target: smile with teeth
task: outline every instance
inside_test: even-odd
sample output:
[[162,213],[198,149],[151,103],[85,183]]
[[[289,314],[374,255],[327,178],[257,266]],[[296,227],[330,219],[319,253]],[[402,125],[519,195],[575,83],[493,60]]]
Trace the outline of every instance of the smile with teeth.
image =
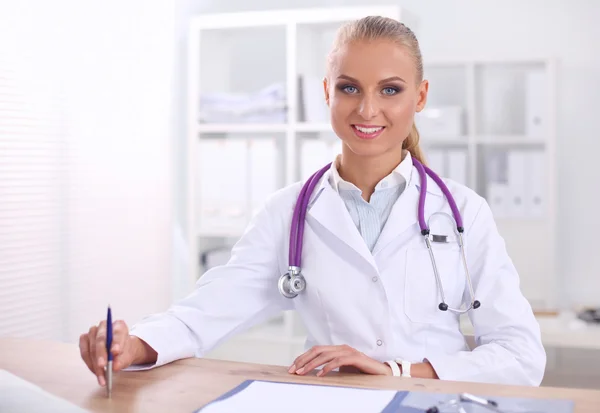
[[364,127],[356,126],[355,124],[355,128],[364,133],[371,134],[372,134],[381,130],[384,127]]
[[361,138],[372,138],[376,137],[383,131],[384,127],[380,126],[352,125],[356,135],[357,135]]

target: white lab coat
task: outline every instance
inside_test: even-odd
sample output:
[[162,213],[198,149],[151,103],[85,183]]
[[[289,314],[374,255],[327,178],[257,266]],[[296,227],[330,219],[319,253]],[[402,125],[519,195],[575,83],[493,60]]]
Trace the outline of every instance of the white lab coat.
[[[441,379],[528,385],[539,385],[544,373],[546,357],[540,338],[540,330],[529,304],[520,291],[518,274],[506,251],[504,242],[497,230],[488,203],[473,191],[452,181],[446,181],[463,216],[467,259],[476,295],[482,306],[468,313],[474,328],[477,348],[470,351],[460,330],[458,316],[437,309],[440,301],[430,259],[417,223],[417,208],[420,184],[418,172],[414,167],[408,185],[396,203],[372,253],[358,232],[343,202],[329,183],[327,172],[312,195],[306,218],[301,269],[307,283],[306,290],[294,299],[283,298],[278,291],[277,283],[280,275],[287,272],[290,223],[295,203],[302,184],[298,183],[283,189],[271,196],[234,247],[230,261],[226,265],[211,269],[200,278],[194,292],[164,313],[147,317],[132,329],[132,333],[144,340],[158,352],[157,366],[182,358],[201,357],[226,339],[285,310],[296,309],[308,332],[307,346],[346,344],[379,361],[400,358],[416,362],[428,359]],[[470,299],[457,243],[436,246],[435,254],[448,305],[456,307]],[[434,181],[428,179],[425,218],[437,211],[451,212],[445,197]]]

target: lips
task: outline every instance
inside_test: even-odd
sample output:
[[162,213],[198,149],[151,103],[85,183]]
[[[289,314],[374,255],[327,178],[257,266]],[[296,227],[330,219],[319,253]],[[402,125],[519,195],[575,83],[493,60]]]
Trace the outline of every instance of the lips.
[[354,132],[359,138],[364,139],[374,139],[380,135],[384,131],[385,127],[381,126],[373,125],[365,125],[360,124],[356,125],[351,125]]

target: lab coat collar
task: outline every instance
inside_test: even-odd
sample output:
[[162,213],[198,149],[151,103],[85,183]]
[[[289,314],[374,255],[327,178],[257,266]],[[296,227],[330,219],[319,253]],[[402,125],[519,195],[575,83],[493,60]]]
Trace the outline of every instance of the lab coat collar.
[[[323,175],[309,201],[307,216],[316,220],[319,225],[334,235],[342,242],[351,248],[372,266],[376,271],[375,255],[407,229],[418,224],[417,212],[420,187],[420,179],[418,171],[412,164],[412,159],[409,154],[405,157],[406,163],[401,163],[406,170],[407,178],[406,188],[395,203],[372,253],[369,249],[349,214],[343,201],[332,185],[332,170],[330,169]],[[443,193],[432,179],[427,176],[427,194],[443,196]],[[410,168],[404,166],[409,164]]]
[[[419,173],[412,163],[412,156],[409,151],[406,151],[404,158],[388,177],[384,178],[380,183],[386,181],[386,179],[390,182],[399,182],[400,179],[406,179],[406,191],[412,186],[419,190],[421,186]],[[332,163],[330,168],[324,175],[320,182],[316,187],[315,194],[318,194],[327,186],[331,187],[337,193],[339,193],[339,185],[342,181],[337,170],[339,159],[339,154]],[[427,193],[439,196],[444,196],[438,185],[427,174]],[[317,197],[313,195],[312,203]]]
[[[404,150],[403,159],[391,173],[385,177],[376,185],[375,190],[376,192],[383,188],[389,188],[402,185],[409,181],[412,171],[412,158],[410,152]],[[342,179],[338,172],[341,160],[341,155],[337,155],[331,165],[330,172],[330,177],[329,181],[335,191],[339,193],[340,189],[347,189],[361,192],[355,185]]]

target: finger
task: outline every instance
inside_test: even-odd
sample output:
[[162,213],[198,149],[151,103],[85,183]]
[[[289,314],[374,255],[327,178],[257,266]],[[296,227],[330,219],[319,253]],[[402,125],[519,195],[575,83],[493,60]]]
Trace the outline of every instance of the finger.
[[91,359],[91,357],[89,349],[89,335],[87,334],[83,334],[80,336],[79,343],[80,353],[83,361],[84,361],[89,370],[93,372],[93,367]]
[[302,375],[307,373],[320,366],[344,355],[349,353],[345,350],[340,350],[336,351],[331,351],[325,352],[316,357],[305,365],[305,366],[297,370],[296,374]]
[[289,373],[293,373],[299,369],[302,368],[309,362],[316,357],[325,352],[337,351],[346,346],[314,346],[310,349],[295,359],[292,365],[288,371]]
[[99,325],[97,329],[95,340],[95,347],[96,363],[99,368],[103,369],[106,365],[107,358],[106,343],[106,322],[102,321]]
[[131,337],[128,336],[124,341],[124,344],[120,347],[123,347],[119,354],[115,355],[113,362],[113,371],[117,372],[131,365],[133,361],[133,356],[134,358],[133,352],[134,350],[132,346]]
[[96,350],[96,342],[95,338],[97,334],[98,327],[92,326],[88,333],[88,338],[89,348],[90,360],[92,367],[92,372],[96,375],[99,385],[104,386],[104,379],[103,375],[98,375],[98,368]]
[[325,375],[337,368],[344,366],[351,366],[360,367],[356,365],[360,363],[359,354],[353,354],[349,355],[344,355],[335,358],[325,365],[316,375],[320,377]]
[[329,346],[314,346],[296,358],[292,364],[292,365],[288,371],[290,373],[295,373],[299,369],[303,367],[308,362],[316,357],[323,352],[326,351]]
[[123,320],[119,320],[113,323],[113,336],[111,348],[111,352],[115,357],[123,353],[125,348],[126,340],[129,334],[127,325]]

